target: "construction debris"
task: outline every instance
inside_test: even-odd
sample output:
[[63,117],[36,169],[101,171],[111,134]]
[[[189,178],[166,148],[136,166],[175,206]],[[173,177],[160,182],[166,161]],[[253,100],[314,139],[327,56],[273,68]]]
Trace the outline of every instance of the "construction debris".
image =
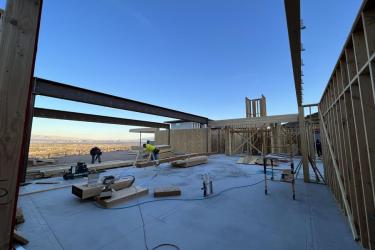
[[207,163],[208,161],[208,157],[206,156],[195,156],[197,157],[193,157],[181,160],[173,161],[171,164],[172,166],[181,168],[185,168],[194,166]]
[[173,196],[177,196],[181,195],[181,191],[179,187],[158,187],[160,188],[155,188],[154,193],[154,197],[162,197]]

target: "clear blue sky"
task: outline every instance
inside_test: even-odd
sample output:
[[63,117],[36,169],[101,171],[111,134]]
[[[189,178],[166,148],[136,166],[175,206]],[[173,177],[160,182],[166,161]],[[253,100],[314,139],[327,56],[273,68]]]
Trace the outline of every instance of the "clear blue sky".
[[[40,77],[167,107],[217,119],[244,117],[244,97],[256,98],[263,94],[267,97],[268,115],[298,112],[296,102],[283,0],[178,0],[66,0],[62,1],[44,0],[35,75]],[[302,0],[302,17],[307,28],[302,37],[306,50],[303,54],[304,66],[304,103],[318,102],[360,6],[362,0]],[[53,120],[34,119],[33,130],[34,134],[59,135],[100,139],[135,138],[127,133],[129,127]],[[49,108],[157,121],[164,121],[170,119],[44,98],[37,98],[37,106]],[[0,0],[0,6],[4,5],[4,0]]]

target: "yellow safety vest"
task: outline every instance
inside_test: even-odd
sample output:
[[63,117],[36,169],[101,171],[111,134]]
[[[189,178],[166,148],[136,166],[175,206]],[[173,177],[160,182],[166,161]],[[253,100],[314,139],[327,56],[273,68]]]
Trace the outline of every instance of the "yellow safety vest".
[[154,151],[156,147],[150,144],[146,144],[146,151],[151,152],[153,152]]

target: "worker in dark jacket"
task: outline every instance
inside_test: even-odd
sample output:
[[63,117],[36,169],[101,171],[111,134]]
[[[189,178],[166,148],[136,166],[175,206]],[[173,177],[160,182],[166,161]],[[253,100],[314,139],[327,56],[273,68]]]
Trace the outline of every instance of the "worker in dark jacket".
[[90,150],[90,154],[92,157],[92,164],[94,164],[97,159],[99,164],[100,162],[101,164],[101,160],[102,150],[101,152],[100,148],[96,147],[94,147]]
[[322,148],[321,143],[319,139],[317,139],[316,142],[316,150],[319,158],[322,154]]

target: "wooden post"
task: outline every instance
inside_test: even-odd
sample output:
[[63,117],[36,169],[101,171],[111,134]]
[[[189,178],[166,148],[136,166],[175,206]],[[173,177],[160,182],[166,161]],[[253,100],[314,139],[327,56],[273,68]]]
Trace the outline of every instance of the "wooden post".
[[29,115],[28,111],[31,95],[31,83],[33,75],[42,3],[42,0],[13,0],[7,2],[2,27],[2,33],[0,43],[0,140],[0,152],[2,152],[0,159],[0,219],[1,223],[0,230],[0,249],[10,249],[13,235],[16,208],[17,204],[19,182],[22,172],[21,170],[24,158],[22,145],[25,144],[25,131],[28,127]]
[[304,117],[304,109],[301,105],[299,108],[299,123],[301,146],[302,161],[303,165],[304,182],[309,182],[309,167],[308,162],[307,147],[306,149],[307,144],[306,143]]
[[211,140],[212,136],[211,131],[211,127],[207,126],[207,139],[206,137],[207,141],[207,153],[211,153],[212,149],[212,144]]
[[261,115],[259,116],[267,116],[266,105],[266,97],[263,95],[262,94],[261,101]]
[[246,112],[246,117],[248,117],[246,118],[251,117],[251,113],[250,100],[249,98],[245,97]]
[[[28,117],[28,121],[26,121],[25,125],[26,125],[25,129],[24,138],[25,143],[23,145],[23,153],[24,157],[23,162],[23,167],[19,170],[22,171],[22,175],[20,180],[21,182],[25,182],[27,171],[28,164],[28,160],[30,144],[32,128],[33,118],[33,113],[35,101],[35,96],[36,95],[32,94],[29,104],[28,109],[29,116]],[[33,89],[34,85],[33,80],[31,86]]]
[[255,100],[251,100],[252,102],[252,117],[256,117],[257,111],[256,101]]

